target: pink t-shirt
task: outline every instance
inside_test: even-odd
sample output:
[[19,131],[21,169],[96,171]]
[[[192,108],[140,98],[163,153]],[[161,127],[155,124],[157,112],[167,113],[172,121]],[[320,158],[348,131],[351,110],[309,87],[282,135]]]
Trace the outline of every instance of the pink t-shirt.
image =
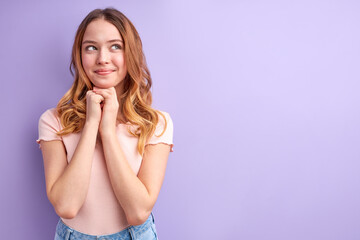
[[[83,205],[76,216],[72,219],[62,219],[65,224],[74,229],[80,232],[93,235],[103,235],[115,233],[124,229],[130,225],[127,221],[125,214],[114,193],[108,174],[103,152],[101,145],[97,141],[95,149],[91,171],[90,183],[87,196]],[[70,162],[81,136],[81,132],[69,134],[61,137],[57,136],[56,132],[62,129],[55,107],[44,112],[39,119],[39,137],[36,141],[41,149],[41,140],[47,141],[58,140],[62,141],[66,149],[67,155],[67,161]],[[137,148],[138,139],[130,134],[127,129],[131,125],[125,124],[118,124],[116,132],[123,151],[134,173],[137,175],[142,161],[142,156],[138,153]],[[160,115],[158,124],[154,134],[145,144],[165,143],[171,146],[171,151],[173,151],[173,125],[171,117],[168,113],[161,111],[166,118],[167,124],[167,128],[162,136],[156,137],[162,132],[164,125],[164,118]]]

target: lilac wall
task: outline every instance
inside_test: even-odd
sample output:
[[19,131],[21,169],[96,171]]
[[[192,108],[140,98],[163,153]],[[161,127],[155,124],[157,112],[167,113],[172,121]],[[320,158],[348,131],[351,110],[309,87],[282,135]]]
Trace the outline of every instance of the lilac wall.
[[46,197],[42,157],[36,143],[38,118],[46,109],[54,106],[72,83],[68,68],[71,47],[76,28],[89,11],[98,7],[114,6],[125,13],[135,24],[143,40],[145,51],[154,82],[155,107],[170,112],[175,128],[175,147],[169,161],[165,182],[154,210],[160,239],[180,240],[185,239],[308,240],[360,240],[360,148],[360,80],[360,2],[355,0],[313,1],[185,1],[69,1],[16,1],[0,2],[1,106],[1,135],[0,186],[1,192],[0,217],[1,239],[52,239],[58,219]]

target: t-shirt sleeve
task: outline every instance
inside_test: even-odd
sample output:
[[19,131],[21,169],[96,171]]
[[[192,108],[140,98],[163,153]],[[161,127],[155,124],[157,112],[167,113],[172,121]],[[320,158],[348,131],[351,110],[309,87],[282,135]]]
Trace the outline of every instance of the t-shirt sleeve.
[[62,140],[62,137],[61,137],[56,134],[60,129],[60,123],[58,119],[55,114],[56,114],[56,108],[51,108],[53,109],[49,109],[43,113],[40,117],[38,125],[38,132],[39,136],[37,140],[35,141],[39,144],[39,148],[41,148],[41,140],[47,141],[58,140]]
[[165,125],[165,121],[162,115],[159,114],[159,121],[156,128],[154,133],[149,139],[146,143],[145,145],[162,143],[170,145],[170,151],[173,152],[173,123],[171,118],[169,114],[166,112],[161,111],[165,117],[166,121],[166,128],[163,134],[161,135],[164,129]]

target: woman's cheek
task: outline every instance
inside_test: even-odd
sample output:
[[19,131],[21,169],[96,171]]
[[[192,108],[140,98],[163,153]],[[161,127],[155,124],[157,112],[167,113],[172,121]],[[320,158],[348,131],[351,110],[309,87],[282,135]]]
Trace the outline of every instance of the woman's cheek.
[[91,59],[87,56],[86,55],[82,57],[82,64],[84,69],[87,74],[91,73],[90,72],[91,64]]

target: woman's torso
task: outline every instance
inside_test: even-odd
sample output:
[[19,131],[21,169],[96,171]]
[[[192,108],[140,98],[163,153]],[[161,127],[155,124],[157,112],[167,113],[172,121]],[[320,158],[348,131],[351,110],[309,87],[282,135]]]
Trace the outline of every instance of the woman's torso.
[[[95,147],[90,180],[89,187],[86,199],[82,207],[73,219],[62,219],[65,224],[81,232],[94,235],[107,234],[118,232],[123,229],[129,226],[124,212],[118,201],[112,188],[107,169],[102,147],[101,142],[97,141]],[[119,124],[117,127],[117,131],[118,139],[126,158],[135,174],[138,173],[141,163],[142,158],[137,151],[137,146],[138,140],[127,131],[128,126],[125,124]],[[71,134],[63,136],[63,142],[67,152],[67,161],[70,162],[81,136],[81,133]]]

